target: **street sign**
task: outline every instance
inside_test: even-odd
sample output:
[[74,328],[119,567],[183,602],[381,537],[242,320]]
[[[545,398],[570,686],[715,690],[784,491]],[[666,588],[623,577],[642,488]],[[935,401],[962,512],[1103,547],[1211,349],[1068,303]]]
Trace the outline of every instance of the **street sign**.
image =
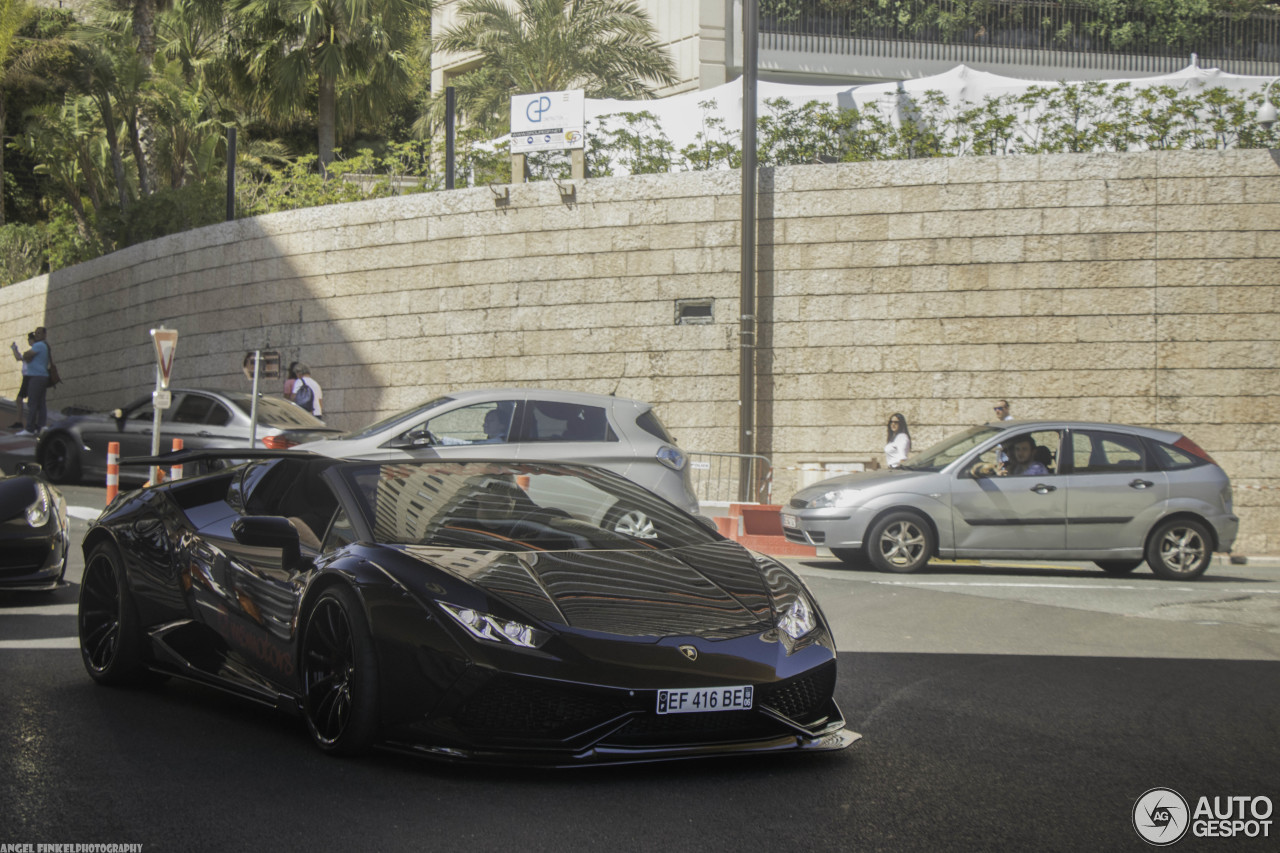
[[581,149],[585,147],[585,105],[584,90],[576,90],[519,95],[511,97],[511,124],[510,151],[512,155],[545,150]]
[[245,377],[251,381],[254,377],[254,368],[255,354],[260,356],[259,373],[259,378],[274,379],[280,378],[281,360],[279,351],[250,351],[245,354],[242,366]]
[[159,369],[161,389],[168,389],[169,385],[179,331],[162,328],[150,330],[154,345]]
[[172,399],[172,393],[167,390],[158,390],[153,392],[153,405],[156,410],[166,410],[171,407]]

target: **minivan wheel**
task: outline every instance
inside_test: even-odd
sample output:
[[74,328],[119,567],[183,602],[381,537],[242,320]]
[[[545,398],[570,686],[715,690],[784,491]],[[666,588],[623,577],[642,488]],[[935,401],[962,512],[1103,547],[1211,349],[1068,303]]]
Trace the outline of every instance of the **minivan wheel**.
[[1148,543],[1146,558],[1153,572],[1161,578],[1171,580],[1187,580],[1199,577],[1207,568],[1212,556],[1211,536],[1203,523],[1189,519],[1175,519],[1159,524]]
[[868,554],[871,563],[879,570],[901,573],[914,572],[924,567],[934,553],[935,546],[930,526],[915,512],[899,511],[888,514],[873,525],[868,540]]

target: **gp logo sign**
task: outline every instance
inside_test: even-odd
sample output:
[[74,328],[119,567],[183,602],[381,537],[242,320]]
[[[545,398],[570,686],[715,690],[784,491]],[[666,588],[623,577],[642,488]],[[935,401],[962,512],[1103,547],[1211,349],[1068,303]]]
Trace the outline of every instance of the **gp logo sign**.
[[539,151],[584,148],[585,100],[583,90],[564,91],[513,96],[511,100],[511,154]]
[[1273,803],[1268,796],[1200,796],[1193,807],[1177,792],[1170,788],[1158,787],[1147,791],[1133,804],[1132,821],[1135,830],[1142,839],[1153,846],[1169,846],[1182,839],[1189,831],[1195,838],[1269,838],[1272,823]]

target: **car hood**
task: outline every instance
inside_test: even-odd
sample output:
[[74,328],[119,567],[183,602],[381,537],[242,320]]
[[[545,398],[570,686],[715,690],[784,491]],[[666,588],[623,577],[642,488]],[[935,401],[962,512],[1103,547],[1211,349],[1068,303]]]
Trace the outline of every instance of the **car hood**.
[[771,628],[774,620],[769,589],[762,568],[745,549],[731,541],[667,550],[607,550],[544,552],[499,552],[412,546],[395,546],[414,558],[450,573],[546,624],[569,630],[632,637],[699,636],[714,639],[737,637]]
[[914,471],[903,469],[883,469],[878,471],[855,472],[827,479],[800,490],[793,497],[793,502],[797,500],[808,501],[827,492],[841,488],[867,488],[886,483],[902,483],[937,473],[932,471]]

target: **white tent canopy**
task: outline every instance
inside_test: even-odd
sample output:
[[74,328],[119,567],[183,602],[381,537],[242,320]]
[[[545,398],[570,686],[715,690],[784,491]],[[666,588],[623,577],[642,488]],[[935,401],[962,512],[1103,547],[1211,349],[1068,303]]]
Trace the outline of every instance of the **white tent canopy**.
[[[960,65],[942,74],[897,82],[842,86],[799,85],[759,81],[758,86],[758,115],[767,115],[765,101],[781,97],[798,107],[814,100],[845,108],[879,102],[882,116],[894,117],[903,96],[918,98],[930,91],[938,91],[954,106],[981,104],[986,98],[1020,94],[1032,87],[1052,87],[1050,82],[1004,77]],[[722,119],[724,130],[735,135],[741,130],[741,79],[710,89],[683,93],[663,99],[632,101],[608,99],[586,99],[586,115],[589,129],[601,129],[600,117],[608,114],[650,112],[677,151],[697,141],[696,134],[702,131],[706,116]],[[1169,85],[1193,95],[1212,87],[1251,92],[1258,91],[1273,78],[1230,74],[1200,67],[1193,63],[1179,72],[1165,75],[1104,80],[1110,86],[1129,82],[1135,88]],[[715,104],[708,112],[700,107],[707,101]]]

